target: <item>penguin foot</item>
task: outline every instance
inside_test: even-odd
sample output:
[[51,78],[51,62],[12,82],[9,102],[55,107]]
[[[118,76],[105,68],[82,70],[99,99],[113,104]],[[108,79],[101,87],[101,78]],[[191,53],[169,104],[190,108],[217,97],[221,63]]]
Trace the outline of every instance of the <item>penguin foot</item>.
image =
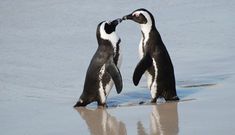
[[180,100],[178,96],[176,96],[166,99],[166,101],[176,101]]
[[140,105],[144,104],[145,102],[144,101],[140,101],[139,104]]
[[175,96],[171,99],[176,100],[180,100],[178,96]]
[[107,104],[105,103],[101,104],[98,104],[98,108],[101,109],[108,108]]

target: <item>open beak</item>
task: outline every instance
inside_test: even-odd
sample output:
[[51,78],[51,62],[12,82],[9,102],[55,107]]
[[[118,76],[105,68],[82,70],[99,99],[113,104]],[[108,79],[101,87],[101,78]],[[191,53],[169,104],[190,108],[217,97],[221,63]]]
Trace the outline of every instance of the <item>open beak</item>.
[[133,19],[133,18],[132,14],[128,14],[130,15],[123,16],[122,20],[124,20]]

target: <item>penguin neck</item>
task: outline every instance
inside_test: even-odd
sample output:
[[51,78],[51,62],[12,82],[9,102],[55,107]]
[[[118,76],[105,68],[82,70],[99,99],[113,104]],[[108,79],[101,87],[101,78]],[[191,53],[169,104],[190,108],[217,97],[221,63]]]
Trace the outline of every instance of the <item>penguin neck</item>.
[[145,37],[146,37],[146,34],[150,33],[152,25],[146,24],[141,24],[141,26],[140,24],[141,30]]
[[140,24],[141,32],[142,32],[142,36],[145,37],[146,40],[149,36],[149,33],[152,32],[150,31],[156,29],[153,23],[151,22],[153,21],[148,21],[148,23],[144,24]]
[[99,46],[102,45],[107,46],[105,47],[109,46],[113,48],[111,49],[114,49],[114,53],[116,51],[117,45],[118,44],[120,39],[116,33],[117,32],[113,32],[110,34],[106,34],[101,32],[101,36],[97,37],[97,39]]
[[114,48],[116,48],[116,44],[118,43],[119,39],[118,34],[117,36],[116,32],[112,32],[111,34],[101,33],[101,37],[100,38],[104,40],[108,40],[111,44],[113,47]]

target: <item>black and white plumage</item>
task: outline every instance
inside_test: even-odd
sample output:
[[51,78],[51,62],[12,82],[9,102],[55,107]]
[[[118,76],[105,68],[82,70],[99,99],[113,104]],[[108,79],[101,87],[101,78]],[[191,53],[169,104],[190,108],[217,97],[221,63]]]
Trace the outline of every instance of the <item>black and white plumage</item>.
[[133,77],[133,81],[135,85],[139,85],[138,84],[143,74],[145,73],[147,77],[147,84],[151,92],[152,102],[156,102],[157,98],[160,97],[164,97],[166,101],[167,100],[179,100],[178,96],[177,96],[175,83],[174,68],[167,50],[163,42],[159,33],[156,28],[154,18],[153,16],[148,10],[144,9],[137,9],[130,14],[123,17],[123,20],[132,20],[140,24],[140,25],[142,36],[139,46],[139,54],[141,59],[137,66],[136,66]]
[[98,105],[101,106],[105,106],[106,102],[106,99],[113,85],[114,84],[115,84],[118,95],[122,90],[123,84],[121,75],[119,69],[121,62],[122,57],[120,51],[120,39],[115,31],[116,30],[116,26],[123,20],[119,19],[115,19],[117,20],[109,21],[104,21],[100,23],[97,27],[96,35],[97,37],[98,44],[98,48],[91,61],[86,74],[85,82],[83,92],[79,100],[74,106],[74,107],[85,106],[90,103],[94,101],[97,101]]

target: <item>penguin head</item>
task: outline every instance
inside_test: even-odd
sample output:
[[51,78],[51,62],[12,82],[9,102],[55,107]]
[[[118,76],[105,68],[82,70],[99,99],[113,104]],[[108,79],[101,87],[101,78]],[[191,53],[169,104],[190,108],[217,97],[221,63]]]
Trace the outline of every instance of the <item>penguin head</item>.
[[143,25],[145,24],[153,26],[155,25],[154,21],[155,23],[153,15],[147,10],[143,8],[140,9],[138,9],[134,11],[130,14],[126,15],[121,19],[124,20],[132,20],[140,24],[144,24]]
[[118,41],[118,38],[115,31],[116,30],[116,26],[123,21],[121,20],[123,19],[117,18],[119,19],[116,19],[112,21],[104,21],[100,23],[99,24],[97,27],[96,35],[99,43],[100,41],[100,39],[109,40],[111,40],[111,43],[113,39],[115,43],[117,39]]

